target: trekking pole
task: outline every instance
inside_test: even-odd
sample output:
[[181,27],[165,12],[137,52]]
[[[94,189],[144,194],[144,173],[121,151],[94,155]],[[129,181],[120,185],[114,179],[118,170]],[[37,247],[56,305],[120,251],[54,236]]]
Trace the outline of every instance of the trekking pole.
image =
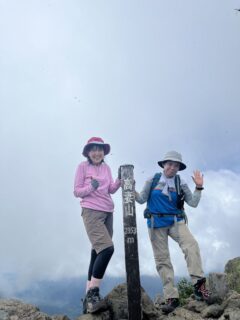
[[121,178],[123,182],[122,188],[123,210],[124,239],[125,247],[125,260],[127,280],[128,309],[128,320],[142,320],[141,289],[139,267],[138,249],[137,234],[136,217],[135,202],[135,189],[133,171],[134,165],[122,165],[120,168],[120,172]]

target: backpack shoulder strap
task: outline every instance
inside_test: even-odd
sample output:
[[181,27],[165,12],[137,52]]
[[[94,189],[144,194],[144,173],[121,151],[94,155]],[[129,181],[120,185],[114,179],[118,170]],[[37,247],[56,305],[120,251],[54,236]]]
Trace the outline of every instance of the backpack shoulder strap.
[[178,195],[180,195],[181,191],[180,181],[181,183],[180,177],[181,176],[177,175],[175,177],[175,187]]
[[160,179],[161,175],[161,173],[156,173],[153,178],[152,184],[151,185],[150,192],[149,195],[152,191],[157,185]]
[[160,179],[161,175],[161,173],[156,173],[153,178],[151,186],[149,193],[148,200],[150,199],[151,194],[152,190],[156,187]]

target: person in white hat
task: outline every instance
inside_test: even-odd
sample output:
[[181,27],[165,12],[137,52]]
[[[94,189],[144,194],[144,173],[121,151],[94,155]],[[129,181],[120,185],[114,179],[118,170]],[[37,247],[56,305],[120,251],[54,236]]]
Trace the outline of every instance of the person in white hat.
[[110,195],[117,191],[121,185],[121,181],[117,178],[114,183],[110,168],[104,161],[104,156],[110,153],[110,145],[105,143],[100,137],[92,137],[83,148],[83,155],[88,159],[79,164],[76,172],[74,186],[74,196],[81,198],[82,216],[86,231],[92,246],[90,263],[88,273],[88,279],[86,287],[86,296],[83,302],[83,313],[94,313],[107,307],[106,301],[100,297],[99,290],[100,284],[112,255],[114,251],[112,239],[113,231],[113,216],[114,204]]
[[159,166],[164,169],[162,173],[157,173],[146,182],[141,193],[136,192],[135,197],[136,201],[141,204],[147,202],[147,207],[144,212],[145,219],[146,218],[157,270],[163,282],[163,291],[166,302],[162,309],[163,312],[167,314],[173,311],[179,304],[179,294],[177,289],[174,284],[174,272],[170,257],[168,242],[168,235],[178,243],[184,254],[188,269],[194,288],[194,293],[197,300],[207,300],[209,297],[209,293],[205,286],[206,279],[203,272],[199,247],[197,242],[189,230],[186,221],[186,216],[184,210],[184,202],[193,207],[197,207],[201,197],[201,193],[203,189],[203,176],[199,170],[194,171],[192,178],[196,186],[194,192],[192,193],[185,181],[176,173],[187,168],[183,162],[181,154],[175,151],[168,151],[162,160],[158,162]]

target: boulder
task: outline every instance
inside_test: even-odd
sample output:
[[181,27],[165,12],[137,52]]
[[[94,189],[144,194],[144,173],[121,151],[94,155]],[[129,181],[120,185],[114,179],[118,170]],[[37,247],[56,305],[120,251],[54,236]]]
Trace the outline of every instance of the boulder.
[[228,295],[227,299],[223,302],[222,306],[224,307],[224,312],[220,318],[218,319],[221,320],[239,320],[240,318],[240,294],[234,291],[231,291]]
[[222,305],[214,304],[212,305],[211,305],[205,308],[204,309],[201,314],[203,317],[204,318],[212,318],[217,319],[224,313],[224,309]]
[[44,313],[40,312],[38,308],[29,304],[23,303],[22,301],[18,300],[14,300],[12,299],[8,300],[0,299],[0,319],[3,320],[18,320],[22,319],[27,320],[51,320],[51,317]]
[[194,299],[188,299],[187,304],[183,307],[186,308],[188,310],[192,311],[196,313],[201,313],[206,307],[206,303],[202,301],[198,301]]
[[191,311],[184,308],[176,308],[174,312],[170,313],[168,316],[164,316],[161,320],[169,319],[176,320],[204,320],[202,316],[199,314]]
[[235,259],[229,260],[225,266],[225,270],[224,271],[227,275],[228,284],[230,289],[237,291],[239,294],[240,292],[240,257],[236,257]]
[[[125,283],[119,285],[112,290],[106,297],[111,307],[112,312],[113,316],[112,320],[127,319],[128,319],[127,302],[127,286]],[[158,311],[155,307],[154,304],[143,288],[141,288],[142,302],[142,306],[143,320],[155,320],[157,319],[159,315]]]
[[212,296],[217,297],[218,297],[220,301],[224,299],[228,293],[229,292],[229,288],[228,284],[227,275],[226,273],[210,273],[208,278],[209,288],[210,291]]

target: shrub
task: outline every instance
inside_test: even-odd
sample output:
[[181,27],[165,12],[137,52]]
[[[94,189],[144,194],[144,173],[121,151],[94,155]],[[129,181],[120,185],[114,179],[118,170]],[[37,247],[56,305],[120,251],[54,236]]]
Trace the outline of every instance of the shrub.
[[177,286],[179,293],[179,297],[180,305],[184,305],[186,303],[186,299],[192,294],[193,294],[193,287],[192,283],[185,278],[183,278],[178,282]]

